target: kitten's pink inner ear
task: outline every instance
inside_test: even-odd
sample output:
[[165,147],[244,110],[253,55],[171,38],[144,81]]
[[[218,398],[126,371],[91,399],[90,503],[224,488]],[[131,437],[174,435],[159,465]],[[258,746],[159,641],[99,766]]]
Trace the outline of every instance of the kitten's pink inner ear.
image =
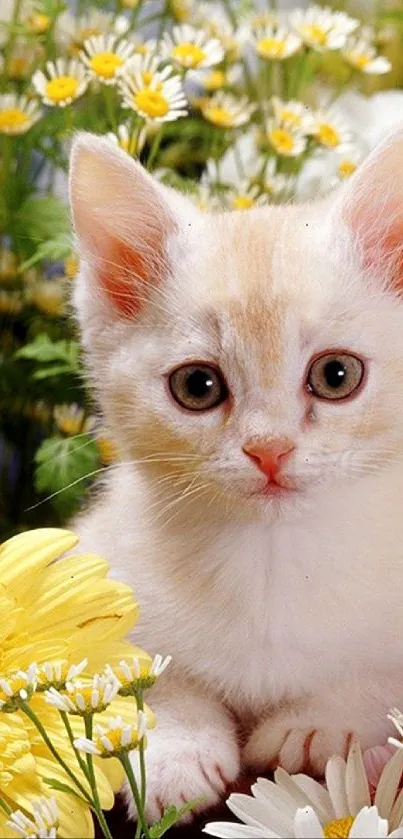
[[83,257],[91,265],[93,275],[101,291],[105,293],[116,312],[126,317],[133,317],[139,312],[151,288],[163,281],[169,270],[167,239],[177,226],[165,198],[165,191],[139,164],[135,164],[128,155],[112,147],[107,140],[85,135],[76,142],[73,152],[71,170],[71,199],[75,228]]
[[363,268],[382,276],[394,290],[403,292],[403,130],[399,130],[380,145],[362,165],[349,183],[342,207],[342,217],[352,232],[358,248],[358,254]]

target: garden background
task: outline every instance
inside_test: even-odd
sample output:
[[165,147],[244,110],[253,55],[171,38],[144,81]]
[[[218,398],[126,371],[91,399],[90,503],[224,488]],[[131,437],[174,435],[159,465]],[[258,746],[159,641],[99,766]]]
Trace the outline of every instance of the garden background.
[[239,0],[201,3],[196,0],[99,0],[78,0],[73,14],[62,0],[0,0],[1,85],[0,108],[0,518],[1,538],[35,526],[64,523],[82,504],[96,477],[119,461],[112,430],[105,428],[84,382],[79,340],[69,308],[70,293],[79,267],[71,235],[66,186],[69,147],[73,133],[84,128],[104,135],[140,161],[160,179],[190,194],[201,209],[246,211],[249,207],[304,198],[330,189],[350,175],[384,132],[403,115],[403,8],[400,0],[333,3],[296,12],[291,1],[278,9],[276,4]]

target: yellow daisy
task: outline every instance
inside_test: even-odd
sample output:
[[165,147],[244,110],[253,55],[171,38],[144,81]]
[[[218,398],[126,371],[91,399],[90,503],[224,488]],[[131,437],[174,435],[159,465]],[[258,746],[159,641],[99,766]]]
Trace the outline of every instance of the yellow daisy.
[[52,21],[50,16],[42,12],[38,11],[34,11],[28,17],[26,22],[29,28],[34,34],[39,35],[44,35],[49,31]]
[[187,114],[187,102],[180,77],[173,73],[171,66],[166,66],[161,70],[157,70],[159,60],[149,55],[143,56],[135,55],[126,65],[118,81],[123,106],[136,112],[147,121],[158,123],[175,120]]
[[284,26],[277,26],[272,24],[268,24],[263,28],[258,29],[255,33],[252,40],[257,54],[262,58],[268,60],[283,60],[294,54],[301,48],[302,42],[301,38],[296,34],[287,30]]
[[[138,656],[144,662],[150,661],[149,657],[123,640],[136,621],[139,610],[129,587],[107,578],[108,566],[104,560],[93,554],[66,557],[55,562],[78,543],[77,537],[70,532],[53,529],[41,529],[16,536],[0,547],[0,608],[3,619],[0,626],[1,698],[7,702],[20,691],[29,688],[29,677],[34,678],[30,665],[34,661],[50,675],[67,674],[70,664],[87,656],[89,661],[82,679],[102,669],[107,661],[113,666],[131,655]],[[66,784],[66,775],[45,746],[37,730],[22,711],[0,714],[0,781],[1,795],[13,810],[21,809],[29,819],[35,815],[33,805],[50,792],[44,778],[51,778]],[[56,791],[61,837],[92,837],[94,833],[93,821],[87,804],[64,792]],[[80,772],[57,710],[45,702],[44,694],[40,692],[31,697],[30,707],[36,713],[62,757],[79,778]],[[95,766],[102,807],[107,810],[114,805],[113,789],[118,789],[123,781],[120,768],[114,761]],[[113,713],[121,715],[126,722],[133,721],[134,700],[117,697],[110,707]],[[7,824],[8,818],[0,807],[0,836],[15,838],[15,833]],[[81,717],[71,717],[76,738],[85,735]],[[95,715],[95,723],[102,723],[102,715]],[[50,671],[46,663],[54,662]],[[150,726],[153,721],[148,712]]]
[[237,97],[221,92],[219,92],[212,97],[201,101],[200,106],[201,113],[205,120],[216,126],[223,128],[235,128],[247,124],[251,118],[256,106],[244,97]]
[[194,5],[193,0],[170,0],[169,6],[170,12],[175,20],[180,23],[184,23],[190,20],[192,16],[192,12],[194,11]]
[[163,56],[186,70],[210,67],[220,63],[224,57],[224,50],[220,42],[216,39],[211,37],[202,30],[187,24],[181,26],[173,26],[172,34],[166,33],[162,44]]
[[390,71],[392,66],[390,61],[386,57],[377,55],[375,47],[366,39],[362,37],[353,37],[348,40],[346,45],[342,51],[342,56],[349,65],[355,69],[365,74],[372,75],[379,75],[384,74]]
[[34,100],[30,100],[25,96],[19,96],[13,93],[9,93],[0,96],[0,134],[4,134],[14,136],[25,134],[41,117],[41,112],[37,104]]
[[262,195],[259,186],[247,180],[245,180],[229,190],[226,196],[226,204],[229,210],[246,210],[265,205],[268,199],[266,195]]
[[81,59],[87,67],[89,73],[92,78],[96,79],[104,84],[111,85],[115,84],[119,75],[128,59],[133,55],[135,50],[133,45],[127,41],[117,41],[116,35],[102,35],[90,37],[84,41],[83,50],[80,54]]
[[88,74],[84,65],[75,59],[67,60],[59,57],[55,62],[48,61],[46,64],[46,74],[40,70],[37,70],[32,77],[32,82],[36,91],[46,105],[57,107],[65,107],[80,97],[85,91],[88,85]]

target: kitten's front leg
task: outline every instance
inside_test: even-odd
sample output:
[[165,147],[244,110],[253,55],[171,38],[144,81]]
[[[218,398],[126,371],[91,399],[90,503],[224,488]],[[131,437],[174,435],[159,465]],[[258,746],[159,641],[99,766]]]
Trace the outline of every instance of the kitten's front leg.
[[[240,754],[237,739],[235,721],[218,701],[189,685],[176,674],[175,684],[171,674],[169,680],[164,675],[150,694],[150,705],[155,713],[157,722],[156,728],[148,733],[146,755],[147,787],[147,803],[146,814],[150,823],[158,820],[167,806],[171,804],[181,807],[187,801],[199,798],[204,800],[197,810],[207,809],[223,798],[227,786],[236,780],[240,767]],[[132,755],[132,764],[138,777],[138,759],[135,751]],[[128,792],[129,815],[137,817]]]
[[323,697],[318,697],[277,713],[262,721],[252,732],[243,751],[243,762],[248,766],[261,771],[281,766],[292,774],[303,771],[309,774],[323,775],[327,760],[335,753],[346,758],[352,738],[357,738],[364,749],[376,745],[385,743],[392,727],[386,716],[389,706],[385,704],[385,696],[377,696],[379,685],[359,686],[356,692],[351,684],[345,687],[345,691],[335,691]]

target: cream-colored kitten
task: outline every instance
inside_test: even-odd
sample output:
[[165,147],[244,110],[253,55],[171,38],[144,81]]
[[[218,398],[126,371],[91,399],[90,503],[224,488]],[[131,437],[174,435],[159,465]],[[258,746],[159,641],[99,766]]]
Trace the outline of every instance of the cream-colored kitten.
[[97,503],[77,523],[84,545],[107,556],[116,575],[133,584],[143,613],[135,636],[148,651],[173,654],[173,663],[150,698],[159,723],[148,739],[149,817],[156,818],[164,805],[202,796],[211,804],[236,777],[242,764],[264,769],[276,761],[293,772],[307,767],[319,773],[330,753],[344,753],[353,733],[368,747],[388,738],[387,708],[403,702],[403,314],[403,131],[383,144],[342,190],[320,203],[214,215],[198,212],[190,201],[155,182],[141,167],[106,141],[85,134],[76,141],[72,158],[71,199],[81,265],[75,300],[92,379],[106,420],[121,452],[121,463],[109,472]]

